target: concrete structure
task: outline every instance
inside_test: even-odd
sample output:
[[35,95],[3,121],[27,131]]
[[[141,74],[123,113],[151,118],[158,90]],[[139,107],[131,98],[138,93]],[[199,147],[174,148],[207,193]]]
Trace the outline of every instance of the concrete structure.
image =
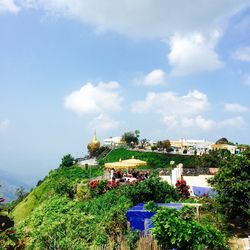
[[197,154],[200,155],[207,152],[212,149],[211,145],[214,143],[205,140],[189,139],[181,139],[177,141],[172,140],[171,142],[170,140],[171,145],[175,150],[182,151],[186,149],[189,153],[193,154],[195,150]]
[[213,148],[211,149],[215,150],[226,149],[226,150],[230,151],[231,154],[236,154],[237,146],[226,144],[214,144],[210,146]]
[[123,144],[122,137],[118,136],[120,137],[112,137],[102,140],[104,141],[104,145],[113,147],[114,146],[118,146]]

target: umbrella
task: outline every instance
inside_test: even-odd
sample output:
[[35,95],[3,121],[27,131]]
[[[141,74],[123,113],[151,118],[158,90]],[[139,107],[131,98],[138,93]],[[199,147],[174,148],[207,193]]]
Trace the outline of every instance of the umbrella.
[[131,168],[135,168],[139,166],[142,166],[147,165],[147,162],[136,159],[135,160],[132,156],[132,159],[122,161],[121,159],[117,162],[105,163],[105,168],[123,169],[125,168],[127,169]]
[[147,165],[147,162],[145,161],[141,161],[143,160],[135,159],[133,156],[131,159],[125,160],[124,159],[123,163],[132,164],[136,166],[143,166]]

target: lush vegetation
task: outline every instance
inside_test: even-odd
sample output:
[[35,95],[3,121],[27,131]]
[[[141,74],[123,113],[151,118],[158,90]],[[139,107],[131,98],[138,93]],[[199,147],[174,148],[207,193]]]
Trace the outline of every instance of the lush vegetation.
[[146,161],[148,163],[148,167],[153,168],[165,168],[170,167],[170,161],[175,161],[176,164],[181,163],[186,167],[192,167],[194,162],[194,157],[196,156],[182,155],[177,155],[161,153],[151,152],[144,152],[134,151],[123,148],[118,148],[113,150],[107,155],[107,156],[99,160],[99,164],[103,164],[107,162],[112,162],[119,161],[119,159],[126,160],[124,159],[129,159],[133,156],[138,159]]
[[39,185],[33,190],[30,193],[23,201],[16,205],[11,214],[17,224],[24,219],[38,206],[50,197],[56,192],[60,194],[62,193],[61,189],[67,189],[69,195],[71,192],[75,192],[75,185],[80,182],[84,179],[89,180],[87,179],[102,175],[102,169],[99,168],[90,170],[84,170],[78,166],[74,166],[69,168],[60,168],[56,170],[50,172],[48,176],[42,181],[37,182]]
[[[196,200],[189,198],[189,187],[185,181],[178,181],[175,188],[171,186],[166,182],[162,182],[158,176],[153,173],[148,179],[124,185],[111,181],[95,179],[103,174],[103,167],[84,169],[72,164],[71,157],[64,157],[59,168],[53,171],[43,180],[38,182],[37,187],[26,196],[22,189],[18,189],[19,197],[19,202],[14,208],[11,215],[15,222],[16,232],[11,229],[9,234],[1,230],[5,238],[0,238],[6,244],[25,246],[25,249],[89,249],[108,246],[116,250],[122,242],[126,242],[127,249],[134,249],[138,240],[138,233],[129,231],[127,225],[126,211],[132,206],[141,202],[147,203],[150,210],[155,211],[153,235],[163,249],[227,249],[225,235],[229,235],[228,226],[236,221],[245,227],[249,217],[249,198],[250,190],[249,179],[250,161],[249,154],[238,156],[231,155],[226,151],[216,151],[209,154],[210,159],[215,159],[220,167],[219,171],[211,182],[217,192],[217,196],[212,198],[203,197]],[[101,163],[134,157],[147,161],[152,168],[161,167],[168,167],[171,160],[189,166],[196,156],[188,156],[132,151],[121,148],[114,150],[100,161]],[[181,211],[157,207],[154,203],[173,202],[196,202],[203,203],[201,216],[199,221],[194,218],[192,209],[184,207]],[[65,163],[70,162],[71,167]]]
[[242,225],[246,224],[249,219],[250,193],[250,184],[249,180],[250,172],[250,159],[245,156],[237,156],[233,155],[226,158],[221,161],[219,172],[216,175],[211,182],[218,194],[216,198],[218,203],[228,219],[229,220],[236,219],[235,221]]
[[216,250],[217,249],[224,250],[228,249],[225,237],[217,229],[212,226],[208,225],[203,225],[194,219],[194,214],[191,207],[184,207],[179,211],[175,209],[167,208],[158,208],[156,215],[153,216],[152,220],[154,223],[154,228],[152,229],[152,233],[156,239],[163,249],[176,249],[197,250],[210,249]]
[[[18,230],[21,240],[26,243],[26,249],[49,249],[54,246],[54,249],[88,249],[94,246],[106,245],[111,242],[113,246],[118,245],[120,241],[127,233],[127,221],[125,213],[131,206],[140,202],[145,202],[149,201],[162,202],[174,200],[178,199],[178,195],[173,187],[163,182],[156,176],[152,176],[143,182],[137,182],[131,185],[119,186],[101,193],[88,196],[84,199],[80,201],[76,199],[71,199],[66,192],[59,195],[55,193],[34,210],[24,221],[18,225]],[[89,188],[87,184],[84,188]]]

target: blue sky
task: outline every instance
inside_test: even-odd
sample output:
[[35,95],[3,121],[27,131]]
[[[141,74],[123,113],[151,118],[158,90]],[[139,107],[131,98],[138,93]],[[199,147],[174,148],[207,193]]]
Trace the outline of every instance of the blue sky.
[[250,144],[250,136],[249,131],[250,115],[250,1],[223,0],[219,1],[186,1],[140,0],[136,1],[122,0],[118,1],[78,0],[0,0],[0,160],[0,168],[14,173],[28,183],[34,183],[51,169],[57,167],[62,156],[68,152],[78,157],[86,153],[86,145],[96,128],[99,139],[120,135],[125,131],[140,129],[142,138],[157,139],[166,139],[193,138],[214,141],[223,136],[235,142]]

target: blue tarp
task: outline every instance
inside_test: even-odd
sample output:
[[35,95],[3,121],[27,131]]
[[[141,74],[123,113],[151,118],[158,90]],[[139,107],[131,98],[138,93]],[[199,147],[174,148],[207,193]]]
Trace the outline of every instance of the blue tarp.
[[[153,226],[153,224],[151,220],[150,221],[151,217],[156,213],[154,212],[150,212],[144,209],[144,203],[140,203],[135,206],[131,208],[126,212],[126,216],[128,220],[130,223],[130,228],[133,230],[137,230],[142,231],[151,229]],[[157,205],[165,207],[174,208],[178,210],[182,208],[182,204],[178,203],[157,203]]]
[[212,196],[214,193],[215,195],[215,191],[212,188],[208,187],[202,187],[196,186],[192,186],[193,192],[196,196],[201,196],[205,195]]

